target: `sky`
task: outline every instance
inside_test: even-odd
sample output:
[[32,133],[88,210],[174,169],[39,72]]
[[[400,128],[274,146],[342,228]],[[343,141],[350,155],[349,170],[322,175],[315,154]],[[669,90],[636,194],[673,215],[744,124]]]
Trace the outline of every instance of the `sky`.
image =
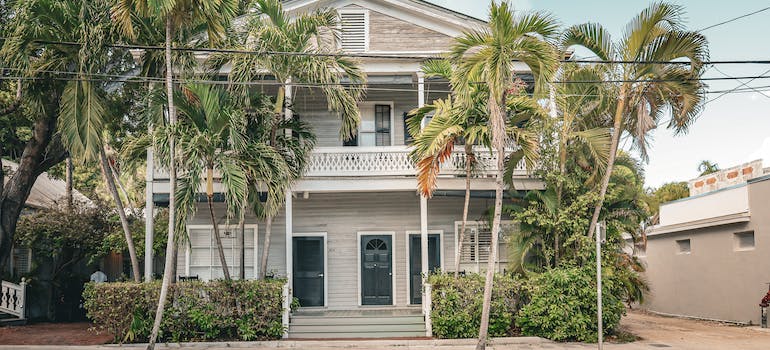
[[[652,132],[653,140],[651,144],[649,163],[645,164],[647,186],[656,187],[668,182],[689,180],[698,176],[697,166],[703,160],[715,161],[722,169],[757,159],[764,159],[764,167],[770,166],[770,92],[749,92],[723,95],[708,94],[707,99],[715,99],[706,104],[705,108],[687,134],[676,135],[662,127]],[[627,22],[654,1],[644,0],[516,0],[511,2],[517,9],[544,11],[551,13],[565,26],[588,22],[598,22],[611,32],[614,38],[619,38]],[[708,40],[711,60],[733,60],[770,59],[770,44],[767,37],[770,32],[770,10],[703,31]],[[720,1],[712,0],[669,1],[681,5],[685,8],[685,20],[689,29],[696,30],[770,6],[769,1],[747,0]],[[717,65],[708,69],[704,76],[709,77],[770,75],[770,65]],[[428,0],[433,3],[482,19],[487,18],[489,0]],[[753,81],[741,80],[709,81],[708,91],[730,90],[744,83],[753,87],[770,86],[770,79],[758,79]]]

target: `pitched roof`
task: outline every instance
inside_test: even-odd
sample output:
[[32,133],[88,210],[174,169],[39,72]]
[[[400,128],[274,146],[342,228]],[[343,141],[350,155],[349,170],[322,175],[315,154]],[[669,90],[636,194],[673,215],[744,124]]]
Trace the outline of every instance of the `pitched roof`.
[[[44,172],[37,178],[25,203],[26,206],[36,208],[49,208],[65,202],[66,189],[66,185],[65,181],[54,178]],[[1,164],[6,170],[6,176],[3,180],[5,185],[11,173],[15,172],[19,165],[15,162],[3,159]],[[73,189],[73,196],[75,201],[80,202],[91,203],[91,200],[78,191]]]

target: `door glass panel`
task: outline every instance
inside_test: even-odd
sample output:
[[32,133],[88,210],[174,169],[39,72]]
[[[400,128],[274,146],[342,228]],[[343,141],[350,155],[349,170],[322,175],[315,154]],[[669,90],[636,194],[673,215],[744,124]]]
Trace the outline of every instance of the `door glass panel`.
[[376,143],[377,146],[391,146],[391,125],[390,120],[391,110],[390,105],[375,105],[375,121]]
[[[419,234],[411,234],[409,241],[409,253],[410,295],[411,304],[421,304],[422,287],[421,237]],[[441,269],[441,258],[440,251],[441,243],[439,234],[429,234],[428,241],[428,249],[429,271],[434,272]]]
[[293,237],[293,295],[299,300],[300,306],[304,307],[313,306],[324,306],[324,243],[322,237]]

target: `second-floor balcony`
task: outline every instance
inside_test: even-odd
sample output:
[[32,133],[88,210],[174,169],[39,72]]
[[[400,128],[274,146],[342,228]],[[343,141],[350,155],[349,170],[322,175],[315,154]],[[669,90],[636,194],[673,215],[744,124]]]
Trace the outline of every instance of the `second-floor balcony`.
[[[409,156],[410,150],[409,146],[374,146],[370,147],[318,147],[311,155],[309,163],[305,173],[305,177],[359,177],[382,176],[416,176],[416,168]],[[474,152],[478,163],[473,172],[477,176],[481,177],[494,176],[497,166],[497,158],[495,154],[482,147],[475,147]],[[449,160],[443,164],[440,175],[459,175],[465,173],[466,156],[462,147],[457,147]],[[514,176],[526,176],[527,172],[522,162],[514,172]]]
[[[410,150],[409,146],[372,146],[370,147],[317,147],[311,154],[305,173],[305,178],[352,177],[360,178],[369,177],[416,177],[416,168],[409,156]],[[497,168],[497,159],[494,153],[483,147],[475,147],[474,152],[478,163],[473,171],[475,177],[493,177]],[[439,176],[453,176],[465,174],[466,156],[462,147],[456,147],[449,160],[444,163]],[[154,179],[158,180],[167,179],[168,175],[167,170],[155,166]],[[528,173],[522,161],[514,172],[514,176],[521,177],[528,177]],[[215,178],[219,173],[215,171]]]

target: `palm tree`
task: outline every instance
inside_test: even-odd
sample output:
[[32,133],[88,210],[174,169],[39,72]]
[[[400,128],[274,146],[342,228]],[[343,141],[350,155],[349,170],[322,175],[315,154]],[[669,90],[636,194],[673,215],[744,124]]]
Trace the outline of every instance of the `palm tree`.
[[700,176],[702,176],[718,172],[720,169],[719,165],[708,160],[704,160],[699,163],[698,168],[699,173],[700,171]]
[[[593,167],[596,173],[606,165],[608,158],[611,138],[609,128],[605,127],[603,121],[608,111],[609,92],[599,83],[588,83],[601,81],[605,75],[602,66],[567,66],[562,68],[559,78],[564,81],[583,81],[587,83],[579,84],[564,84],[556,86],[555,97],[557,119],[554,120],[557,138],[557,158],[559,174],[555,189],[553,207],[546,206],[555,215],[562,206],[564,195],[564,183],[567,172],[568,155],[586,153],[599,166]],[[558,265],[560,253],[560,227],[554,227],[554,265]]]
[[[134,23],[135,18],[144,19],[163,18],[165,22],[165,62],[166,72],[165,76],[168,120],[169,126],[173,129],[177,121],[174,102],[173,83],[172,50],[172,42],[175,30],[186,29],[199,29],[201,24],[206,28],[209,41],[216,43],[222,36],[239,7],[239,0],[118,0],[112,9],[112,17],[120,29],[130,38],[136,38]],[[171,279],[175,238],[174,232],[176,224],[176,155],[175,138],[172,133],[168,143],[170,156],[169,169],[169,229],[163,282],[159,299],[159,303],[152,332],[148,344],[148,350],[153,350],[158,334],[167,295],[168,286]]]
[[[520,125],[516,123],[506,124],[507,105],[511,102],[508,95],[513,95],[514,102],[518,104],[525,100],[520,95],[522,88],[515,84],[514,61],[521,61],[529,66],[535,78],[535,95],[543,92],[546,81],[552,77],[558,64],[558,56],[552,44],[544,40],[551,38],[556,34],[557,24],[550,16],[535,12],[527,14],[515,14],[506,2],[501,3],[493,2],[490,8],[489,24],[487,28],[465,32],[450,49],[450,58],[458,68],[457,78],[474,82],[486,82],[488,94],[489,125],[492,137],[492,144],[497,154],[496,196],[492,228],[492,239],[485,284],[483,309],[477,349],[485,349],[489,323],[490,303],[500,229],[502,198],[504,187],[505,154],[509,125]],[[533,142],[532,136],[522,132],[512,139],[525,150],[534,148],[522,146]],[[470,84],[456,84],[452,86],[459,90],[461,99],[467,101],[471,91],[466,87]],[[520,158],[520,153],[510,159]],[[513,113],[514,118],[518,118],[517,114]]]
[[214,169],[220,171],[228,217],[240,210],[244,201],[247,183],[245,174],[232,153],[242,151],[246,146],[244,135],[245,118],[243,114],[235,105],[227,92],[209,85],[190,84],[177,91],[176,101],[180,120],[177,130],[180,148],[180,159],[179,164],[185,175],[180,181],[179,192],[179,222],[185,222],[186,217],[194,211],[201,179],[204,178],[208,207],[219,257],[225,279],[231,279],[221,240],[217,216],[214,210]]
[[[616,64],[608,69],[607,79],[613,82],[608,86],[615,90],[614,113],[612,117],[612,136],[608,164],[600,185],[599,195],[588,231],[588,237],[592,237],[601,211],[617,153],[619,141],[624,131],[632,137],[634,146],[640,150],[646,161],[647,133],[659,124],[668,110],[672,113],[666,127],[683,134],[695,120],[703,105],[704,97],[704,84],[698,80],[702,73],[703,61],[708,59],[707,40],[701,33],[684,30],[682,22],[683,6],[659,2],[651,5],[635,17],[628,25],[621,39],[614,43],[608,31],[598,24],[590,23],[573,26],[566,31],[562,43],[564,47],[581,46],[591,51],[602,60],[614,60],[638,62],[630,64]],[[661,62],[688,60],[689,64],[673,63],[665,64]]]
[[[289,120],[293,119],[293,84],[318,84],[327,100],[329,109],[339,114],[341,119],[340,136],[347,141],[357,131],[360,118],[357,104],[363,98],[365,76],[359,67],[357,61],[335,54],[339,52],[336,42],[337,14],[334,10],[317,10],[310,13],[286,14],[279,0],[255,0],[255,12],[248,14],[245,34],[233,35],[233,47],[239,50],[299,53],[303,55],[255,55],[243,54],[213,55],[211,61],[215,68],[228,63],[232,66],[228,80],[235,83],[233,89],[244,98],[245,105],[250,103],[248,87],[236,83],[260,80],[270,75],[281,84],[276,99],[280,104],[275,116]],[[268,230],[272,228],[272,218],[280,208],[282,201],[270,202],[262,208]],[[270,240],[266,236],[261,268],[265,269]],[[288,131],[279,127],[276,131]],[[280,147],[275,143],[270,143],[274,147]]]

